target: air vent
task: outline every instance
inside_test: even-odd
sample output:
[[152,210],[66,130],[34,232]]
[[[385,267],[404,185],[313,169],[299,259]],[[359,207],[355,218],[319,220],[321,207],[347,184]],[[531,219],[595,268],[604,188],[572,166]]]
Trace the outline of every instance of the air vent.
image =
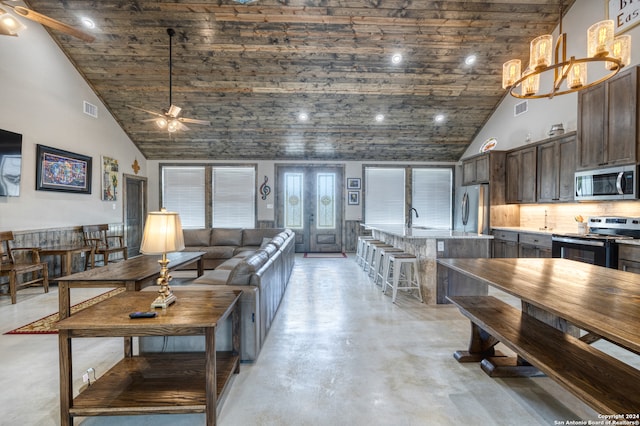
[[86,101],[83,102],[83,107],[84,113],[94,118],[98,118],[98,107]]
[[516,117],[525,113],[528,111],[528,101],[526,100],[522,102],[515,105],[514,110],[514,116]]

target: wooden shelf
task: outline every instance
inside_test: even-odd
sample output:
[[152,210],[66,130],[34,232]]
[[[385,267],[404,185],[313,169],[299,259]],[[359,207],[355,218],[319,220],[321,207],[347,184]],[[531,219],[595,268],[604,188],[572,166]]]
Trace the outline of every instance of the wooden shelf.
[[[186,413],[200,413],[206,411],[205,384],[205,354],[201,352],[175,353],[149,354],[123,359],[73,400],[69,413],[73,416],[127,415],[155,413],[167,414]],[[217,399],[219,400],[239,363],[239,355],[228,352],[216,352],[216,371]]]

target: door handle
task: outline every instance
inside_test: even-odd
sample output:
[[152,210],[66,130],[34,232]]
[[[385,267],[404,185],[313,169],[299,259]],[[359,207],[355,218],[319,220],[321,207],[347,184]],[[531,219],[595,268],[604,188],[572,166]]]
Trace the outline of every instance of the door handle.
[[313,224],[314,222],[314,214],[310,214],[310,224]]

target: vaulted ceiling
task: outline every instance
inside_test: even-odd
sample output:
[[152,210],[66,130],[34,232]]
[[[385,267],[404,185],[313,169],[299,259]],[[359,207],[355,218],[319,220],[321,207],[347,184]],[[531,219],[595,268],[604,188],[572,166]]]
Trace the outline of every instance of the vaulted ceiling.
[[[28,4],[33,10],[81,28],[81,18],[87,17],[95,22],[94,43],[87,43],[51,29],[53,37],[147,159],[328,160],[457,161],[503,97],[501,85],[501,64],[512,57],[528,61],[529,41],[537,36],[551,32],[560,20],[558,0],[485,1],[371,0],[259,0],[243,5],[232,0],[136,0],[76,1],[28,0]],[[154,117],[127,105],[160,112],[169,107],[169,27],[177,31],[173,41],[173,103],[183,108],[182,116],[211,121],[211,126],[188,124],[189,130],[169,134],[146,120]],[[475,64],[467,65],[464,59],[471,54],[478,56]],[[403,56],[399,64],[392,64],[391,57],[398,52]],[[307,113],[308,121],[299,121],[300,112]],[[439,113],[445,117],[441,123],[434,120]],[[380,123],[374,118],[380,113],[385,117]],[[574,2],[565,0],[565,10]]]

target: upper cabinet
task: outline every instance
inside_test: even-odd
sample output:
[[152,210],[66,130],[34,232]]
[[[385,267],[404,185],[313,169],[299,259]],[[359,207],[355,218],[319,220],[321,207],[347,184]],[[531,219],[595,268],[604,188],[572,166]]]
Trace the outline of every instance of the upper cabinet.
[[505,203],[504,195],[505,151],[490,151],[485,153],[470,157],[462,161],[462,185],[489,184],[490,201],[491,205],[500,205]]
[[576,168],[576,132],[571,132],[553,140],[539,144],[537,148],[538,161],[537,166],[537,201],[541,203],[570,201],[574,201],[574,175]]
[[577,147],[578,161],[576,167],[579,171],[601,167],[636,163],[639,142],[638,121],[640,110],[638,106],[638,67],[633,67],[602,83],[578,93],[577,136]]
[[536,146],[530,146],[528,147],[509,151],[506,155],[506,188],[505,195],[507,203],[536,203],[536,185],[537,181],[536,176],[537,171],[536,168],[537,161]]

